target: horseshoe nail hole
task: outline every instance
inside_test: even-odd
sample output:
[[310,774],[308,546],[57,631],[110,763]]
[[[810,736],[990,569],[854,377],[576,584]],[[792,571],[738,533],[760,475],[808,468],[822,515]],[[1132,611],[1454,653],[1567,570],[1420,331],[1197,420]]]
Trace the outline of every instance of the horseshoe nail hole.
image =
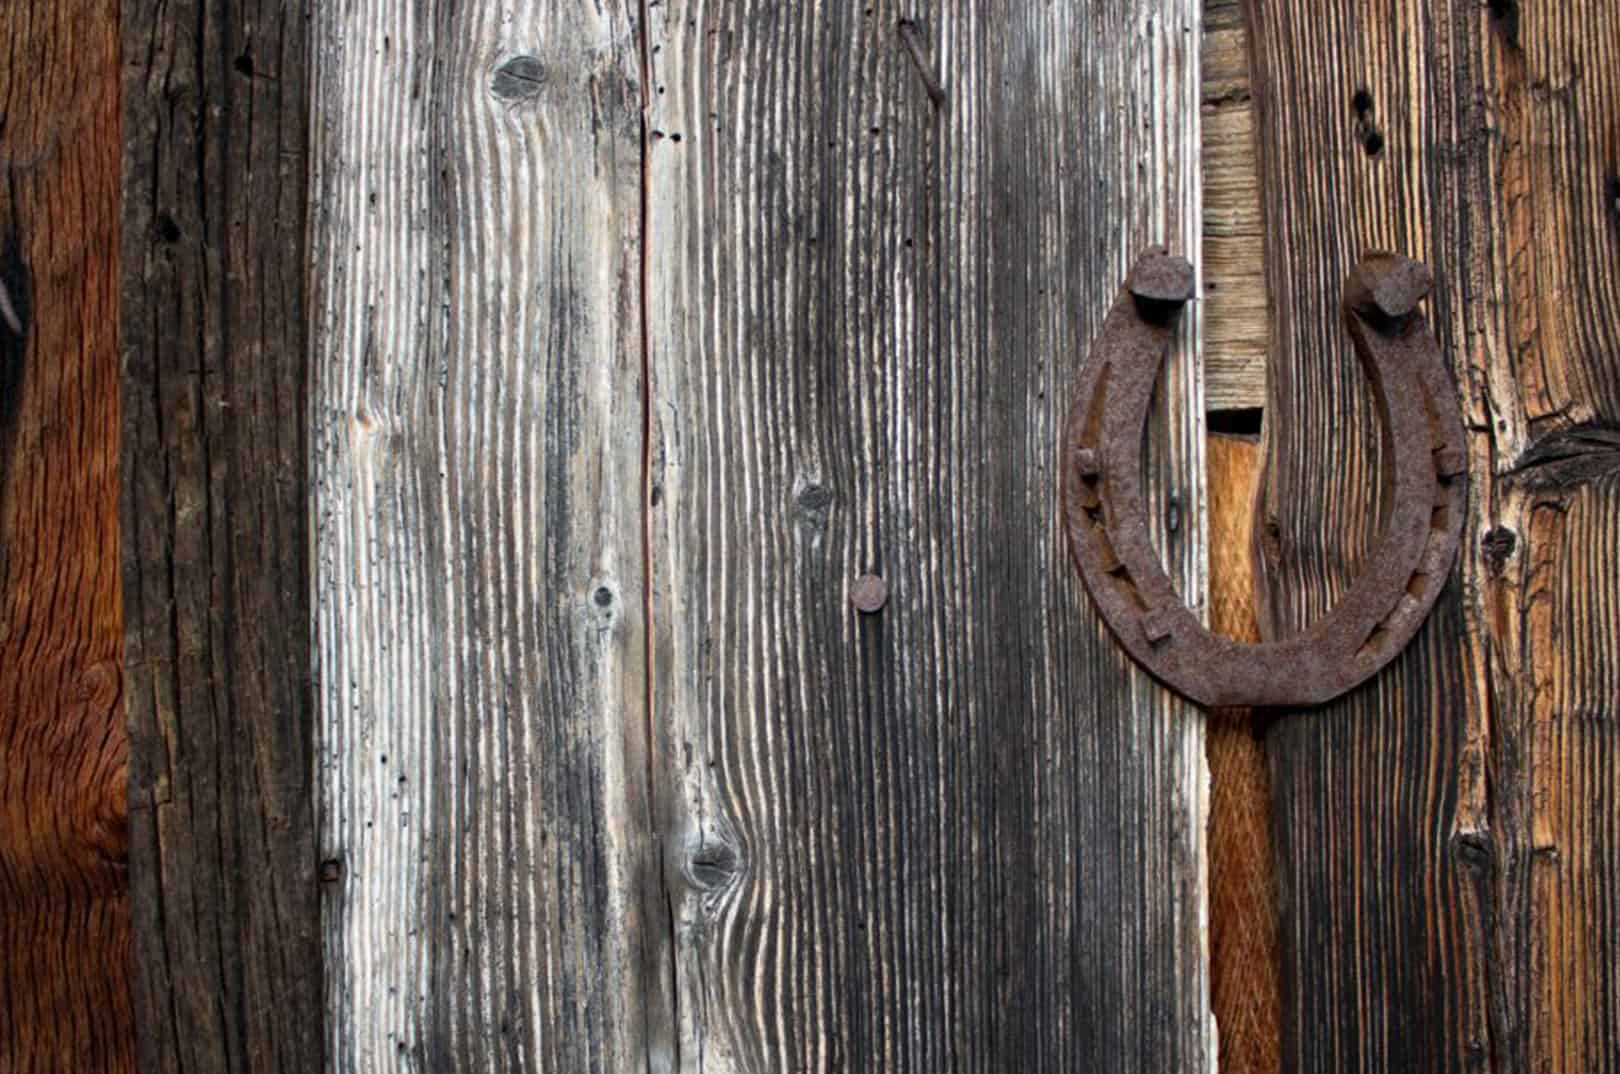
[[1357,652],[1358,657],[1370,656],[1380,647],[1387,636],[1387,632],[1383,623],[1379,623],[1369,634],[1367,638]]
[[1449,503],[1439,503],[1434,506],[1431,515],[1431,529],[1439,531],[1447,530],[1449,523]]
[[1098,558],[1105,572],[1111,575],[1115,575],[1124,569],[1110,538],[1107,532],[1100,525],[1095,528],[1094,537]]
[[1362,136],[1362,144],[1367,157],[1378,157],[1385,147],[1385,138],[1381,131],[1370,129]]
[[1109,572],[1123,593],[1128,596],[1138,611],[1144,613],[1148,611],[1148,606],[1141,594],[1128,568],[1120,564]]
[[1373,109],[1373,99],[1369,90],[1365,87],[1359,87],[1352,96],[1352,106],[1359,117],[1366,117]]
[[1162,610],[1146,613],[1140,622],[1145,636],[1149,643],[1157,649],[1171,639],[1172,631],[1172,614]]
[[1412,574],[1407,583],[1406,588],[1407,595],[1421,599],[1428,585],[1429,574],[1418,570]]

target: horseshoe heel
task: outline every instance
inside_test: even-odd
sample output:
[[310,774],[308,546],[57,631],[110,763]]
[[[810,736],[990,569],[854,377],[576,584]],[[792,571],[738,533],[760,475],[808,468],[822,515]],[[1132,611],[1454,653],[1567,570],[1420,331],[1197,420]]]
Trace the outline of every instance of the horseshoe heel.
[[1079,401],[1069,416],[1064,441],[1063,502],[1069,543],[1090,594],[1118,641],[1157,679],[1196,702],[1213,706],[1313,706],[1329,700],[1370,678],[1407,645],[1445,586],[1460,536],[1466,484],[1466,456],[1455,390],[1433,336],[1416,308],[1433,284],[1425,265],[1387,253],[1366,255],[1344,285],[1343,309],[1358,356],[1375,389],[1377,408],[1393,450],[1391,511],[1361,573],[1332,609],[1301,634],[1256,645],[1210,633],[1183,603],[1158,560],[1146,520],[1141,483],[1143,433],[1153,389],[1182,309],[1195,293],[1194,271],[1188,262],[1155,247],[1136,263],[1081,370]]

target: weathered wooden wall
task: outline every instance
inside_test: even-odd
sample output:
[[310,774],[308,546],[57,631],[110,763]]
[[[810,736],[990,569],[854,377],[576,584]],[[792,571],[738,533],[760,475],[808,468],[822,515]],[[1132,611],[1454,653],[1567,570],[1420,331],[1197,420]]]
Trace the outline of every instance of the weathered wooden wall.
[[[887,6],[662,5],[634,8],[326,6],[316,20],[315,483],[321,857],[332,864],[324,916],[329,1056],[338,1069],[811,1070],[1063,1069],[1118,1060],[1124,1069],[1206,1069],[1214,1059],[1204,955],[1202,719],[1128,667],[1087,608],[1056,527],[1057,440],[1071,367],[1137,250],[1156,239],[1196,255],[1199,234],[1197,4],[1158,1],[1049,10],[1019,6],[914,22]],[[1201,404],[1195,346],[1175,359],[1156,470],[1171,562],[1186,593],[1203,595]],[[850,607],[849,582],[864,572],[884,576],[889,602],[869,617]]]
[[323,1018],[312,800],[306,309],[307,6],[299,0],[127,0],[122,6],[124,155],[122,273],[123,454],[122,545],[131,758],[129,785],[135,949],[135,1010],[141,1070],[149,1073],[318,1072]]
[[328,1057],[335,1070],[621,1071],[649,1069],[646,996],[660,994],[668,974],[647,962],[648,929],[667,929],[667,909],[641,900],[656,869],[648,810],[646,612],[643,523],[642,146],[641,47],[634,4],[500,3],[429,7],[381,1],[319,7],[315,32],[314,398],[312,404],[317,616],[319,839],[332,876],[323,905]]
[[1249,0],[1276,341],[1268,406],[1269,476],[1262,527],[1273,627],[1288,630],[1319,614],[1357,568],[1377,516],[1378,426],[1337,315],[1340,281],[1362,247],[1391,247],[1431,262],[1440,281],[1429,312],[1458,379],[1471,438],[1471,503],[1454,582],[1410,650],[1377,680],[1321,712],[1284,718],[1269,734],[1283,907],[1285,1068],[1300,1071],[1612,1071],[1620,1068],[1620,846],[1613,802],[1619,783],[1616,533],[1620,533],[1620,72],[1620,10],[1605,2],[1337,0],[1315,5]]
[[116,4],[104,0],[16,1],[0,5],[0,374],[0,1071],[15,1074],[85,1071],[108,1074],[134,1069],[128,962],[130,940],[124,784],[128,742],[123,730],[118,535],[117,183],[119,150]]
[[[1197,316],[1171,365],[1152,450],[1163,550],[1190,600],[1205,592],[1202,408],[1266,408],[1270,473],[1261,528],[1273,632],[1317,616],[1353,573],[1376,520],[1377,430],[1337,318],[1338,284],[1363,246],[1393,246],[1432,262],[1442,282],[1430,309],[1471,411],[1474,491],[1462,564],[1434,619],[1392,671],[1324,712],[1283,717],[1267,731],[1282,898],[1282,1059],[1286,1070],[1614,1070],[1620,1005],[1614,705],[1620,203],[1617,18],[1601,4],[1245,0],[1254,57],[1252,95],[1234,3],[1211,0],[1200,137],[1199,5],[1190,0],[992,5],[943,13],[858,4],[355,5],[133,0],[124,10],[124,550],[141,1055],[143,1070],[798,1070],[1209,1069],[1215,1061],[1206,948],[1203,720],[1128,666],[1089,608],[1057,532],[1056,447],[1071,370],[1132,255],[1155,239],[1203,259],[1213,354],[1201,354]],[[0,277],[23,301],[32,355],[40,281],[7,247]],[[886,583],[880,610],[852,607],[856,579]],[[117,771],[114,735],[91,768]]]
[[[1134,256],[1154,240],[1198,256],[1198,3],[948,4],[924,11],[885,4],[665,3],[648,7],[647,331],[650,369],[649,518],[654,806],[671,934],[656,933],[676,976],[670,1040],[685,1071],[1202,1070],[1213,1066],[1203,910],[1205,783],[1201,717],[1130,667],[1090,609],[1059,534],[1057,445],[1073,371]],[[1201,393],[1195,347],[1182,346],[1170,366],[1154,482],[1172,575],[1195,602],[1204,599]],[[884,580],[888,602],[871,615],[852,608],[852,583],[865,574]]]

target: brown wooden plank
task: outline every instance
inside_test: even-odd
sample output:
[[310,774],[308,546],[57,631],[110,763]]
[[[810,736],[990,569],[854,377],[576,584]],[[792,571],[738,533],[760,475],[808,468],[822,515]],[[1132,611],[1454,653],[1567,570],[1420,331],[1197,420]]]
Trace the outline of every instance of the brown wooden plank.
[[[926,13],[887,4],[649,4],[648,302],[654,766],[675,1001],[654,1030],[654,1049],[688,1071],[1188,1071],[1214,1064],[1204,937],[1204,764],[1201,716],[1133,669],[1092,610],[1060,536],[1057,448],[1073,373],[1135,254],[1156,239],[1196,258],[1199,233],[1197,2],[941,5]],[[1152,472],[1172,573],[1192,601],[1203,603],[1202,401],[1195,367],[1196,313],[1167,375]],[[887,602],[865,614],[852,605],[856,581],[868,574],[884,579]]]
[[517,2],[418,5],[375,1],[320,5],[315,24],[314,402],[320,857],[330,863],[322,926],[330,1061],[336,1071],[619,1073],[668,1069],[646,1054],[644,1002],[667,990],[667,974],[643,973],[642,885],[655,867],[646,798],[647,689],[642,515],[641,54],[634,3]]
[[[1252,709],[1212,709],[1206,737],[1210,771],[1209,871],[1211,1004],[1219,1036],[1219,1070],[1224,1074],[1276,1074],[1281,1070],[1280,971],[1276,918],[1276,890],[1271,849],[1270,802],[1265,750],[1253,724]],[[1255,607],[1253,524],[1263,458],[1259,437],[1211,434],[1206,454],[1209,503],[1210,629],[1242,641],[1259,641]]]
[[13,1074],[132,1071],[135,1061],[129,978],[128,832],[124,790],[128,743],[123,724],[118,537],[117,175],[119,154],[117,5],[103,0],[0,4],[0,204],[0,533],[0,1069]]
[[1271,0],[1251,0],[1271,285],[1278,320],[1267,424],[1271,434],[1264,542],[1274,627],[1295,629],[1319,613],[1354,574],[1377,516],[1378,438],[1369,400],[1337,318],[1339,282],[1363,247],[1392,247],[1431,262],[1441,280],[1430,313],[1460,381],[1472,450],[1470,513],[1457,577],[1410,651],[1377,681],[1321,712],[1284,718],[1269,738],[1283,893],[1286,1065],[1300,1071],[1394,1070],[1597,1071],[1620,1069],[1613,918],[1620,882],[1613,816],[1616,610],[1614,569],[1593,550],[1614,527],[1612,484],[1620,410],[1620,207],[1615,206],[1620,101],[1620,11],[1605,3],[1332,2],[1307,8]]
[[312,821],[306,329],[307,4],[274,0],[127,0],[122,7],[124,156],[122,279],[123,566],[131,755],[132,882],[140,1069],[149,1073],[279,1072],[305,1074],[321,1069],[321,986],[315,844]]

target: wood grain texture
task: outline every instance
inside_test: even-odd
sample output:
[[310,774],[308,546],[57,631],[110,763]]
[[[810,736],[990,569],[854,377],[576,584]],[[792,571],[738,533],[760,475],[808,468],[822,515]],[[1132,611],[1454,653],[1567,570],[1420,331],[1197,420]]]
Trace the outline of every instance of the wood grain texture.
[[318,7],[315,34],[313,512],[315,516],[319,743],[317,762],[328,1061],[335,1071],[621,1072],[646,1069],[644,995],[664,987],[642,973],[642,885],[653,874],[647,791],[642,491],[641,184],[640,52],[633,9],[617,3],[415,5],[380,2]]
[[1248,34],[1241,0],[1204,0],[1204,28],[1202,46],[1202,112],[1203,240],[1202,283],[1205,398],[1210,411],[1260,408],[1266,401],[1266,357],[1271,332],[1265,284],[1265,248],[1251,82]]
[[[1219,1070],[1224,1074],[1278,1074],[1281,1069],[1280,972],[1266,753],[1250,708],[1211,709],[1206,742],[1210,768],[1209,875],[1211,1004],[1219,1036]],[[1254,516],[1263,459],[1259,437],[1210,434],[1206,455],[1209,504],[1210,629],[1242,641],[1258,641],[1254,560]]]
[[[655,803],[671,936],[658,961],[673,971],[674,1003],[652,1013],[655,1068],[710,1072],[1212,1070],[1215,1060],[1205,954],[1204,851],[1206,800],[1202,717],[1130,666],[1090,606],[1060,537],[1057,448],[1072,376],[1131,260],[1154,240],[1197,259],[1200,238],[1197,2],[946,5],[927,12],[891,4],[649,3],[647,320],[652,408],[649,481]],[[1198,608],[1205,601],[1202,407],[1194,314],[1166,375],[1150,470],[1171,575]],[[869,572],[887,581],[887,604],[868,615],[851,606],[850,583]]]
[[321,980],[311,766],[305,277],[306,273],[307,9],[301,2],[221,0],[127,0],[123,5],[122,443],[123,447],[122,548],[128,681],[136,1020],[140,1069],[149,1074],[263,1072],[306,1074],[320,1070]]
[[0,306],[0,1069],[10,1074],[123,1074],[134,1069],[129,973],[128,832],[124,793],[128,740],[123,727],[117,504],[119,443],[117,327],[118,159],[117,5],[101,0],[0,4],[0,284],[5,300]]
[[1429,312],[1458,377],[1472,442],[1470,511],[1454,583],[1411,649],[1376,681],[1323,711],[1283,719],[1269,738],[1283,894],[1285,1065],[1299,1071],[1612,1071],[1620,1068],[1613,916],[1620,885],[1614,818],[1617,596],[1612,560],[1620,338],[1620,156],[1620,12],[1605,3],[1334,2],[1306,9],[1272,0],[1250,0],[1277,344],[1267,419],[1272,435],[1264,537],[1273,629],[1296,628],[1318,615],[1354,574],[1378,515],[1378,429],[1336,313],[1340,280],[1363,247],[1390,247],[1431,262],[1441,280]]

